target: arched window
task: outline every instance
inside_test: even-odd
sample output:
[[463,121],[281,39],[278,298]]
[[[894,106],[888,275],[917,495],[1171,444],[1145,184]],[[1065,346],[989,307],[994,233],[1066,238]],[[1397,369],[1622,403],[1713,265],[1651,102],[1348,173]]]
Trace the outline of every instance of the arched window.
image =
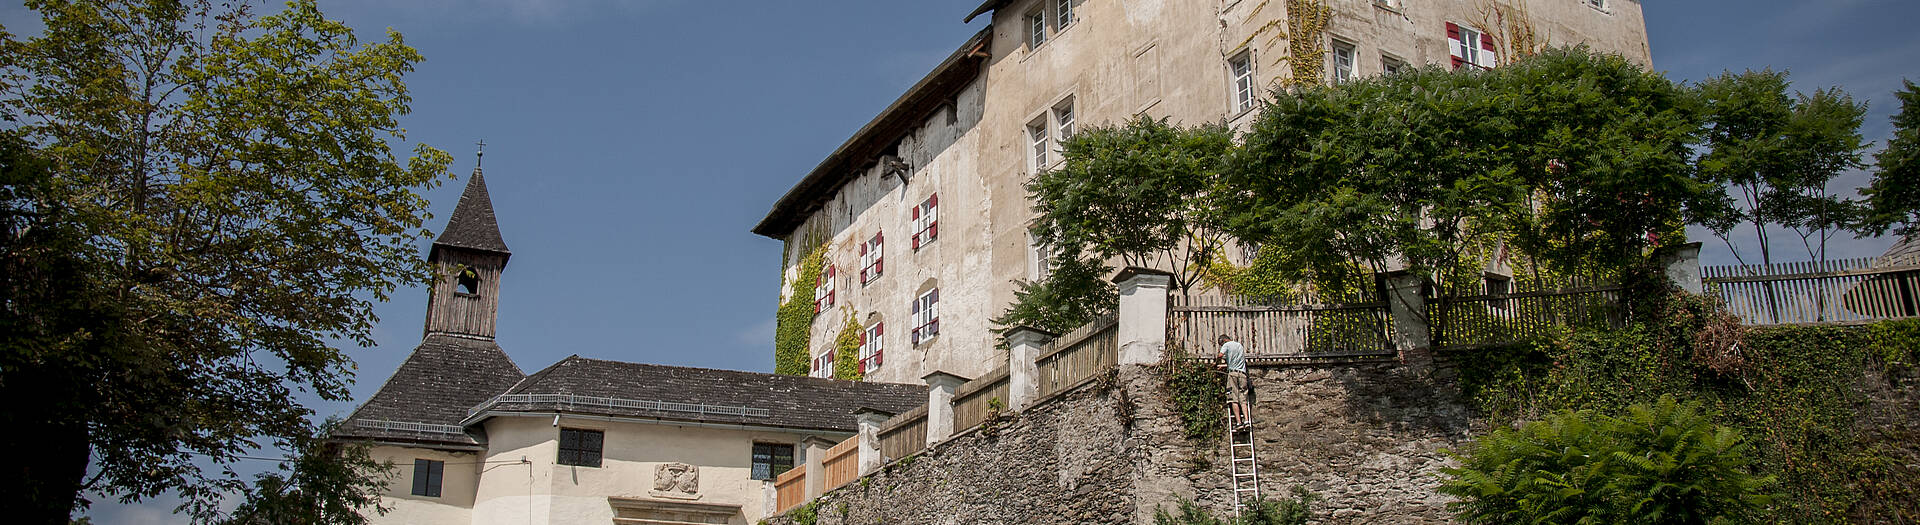
[[477,294],[480,282],[479,276],[476,270],[471,267],[463,267],[457,277],[458,291],[467,294]]

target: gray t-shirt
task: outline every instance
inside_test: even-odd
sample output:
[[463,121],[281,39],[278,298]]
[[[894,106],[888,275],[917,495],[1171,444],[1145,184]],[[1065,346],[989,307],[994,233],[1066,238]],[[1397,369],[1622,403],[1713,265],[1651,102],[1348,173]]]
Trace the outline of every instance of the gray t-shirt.
[[1221,346],[1220,353],[1224,359],[1228,370],[1242,372],[1246,371],[1245,359],[1243,346],[1238,341],[1229,341]]

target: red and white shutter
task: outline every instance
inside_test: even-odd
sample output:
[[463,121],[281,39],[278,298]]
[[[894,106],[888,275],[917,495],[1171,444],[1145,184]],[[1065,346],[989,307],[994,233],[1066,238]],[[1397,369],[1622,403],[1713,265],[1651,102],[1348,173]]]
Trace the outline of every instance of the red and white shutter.
[[1461,28],[1457,24],[1447,21],[1446,26],[1448,45],[1451,61],[1451,67],[1458,68],[1467,63],[1466,58],[1463,54],[1464,48],[1461,40],[1462,36]]
[[912,226],[915,232],[912,237],[911,242],[912,249],[917,251],[921,247],[922,241],[922,234],[924,230],[922,218],[922,211],[920,206],[917,206],[912,209]]
[[937,306],[939,299],[938,289],[936,288],[931,291],[926,309],[928,320],[928,334],[930,335],[939,333],[938,325],[939,319]]
[[1487,33],[1481,33],[1481,40],[1480,44],[1482,49],[1480,56],[1481,61],[1480,66],[1489,69],[1497,66],[1497,58],[1495,48],[1495,42],[1493,36]]
[[927,232],[926,236],[928,241],[936,239],[938,235],[937,231],[938,225],[938,208],[937,193],[930,196],[928,201],[926,214]]
[[877,232],[872,241],[873,246],[872,248],[874,261],[873,266],[873,277],[877,278],[884,273],[884,261],[883,232]]
[[884,322],[877,323],[873,331],[874,338],[873,349],[873,354],[871,358],[871,369],[877,369],[882,363],[884,348],[883,344],[884,338]]
[[922,325],[922,318],[921,301],[916,298],[911,304],[913,328],[910,335],[910,343],[914,345],[918,344],[920,340],[921,334],[920,326]]

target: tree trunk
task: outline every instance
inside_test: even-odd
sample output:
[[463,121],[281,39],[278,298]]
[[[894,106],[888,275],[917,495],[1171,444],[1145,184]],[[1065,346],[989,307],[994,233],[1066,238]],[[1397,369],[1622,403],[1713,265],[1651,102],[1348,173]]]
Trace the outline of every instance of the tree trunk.
[[0,382],[0,397],[10,405],[0,412],[0,423],[7,430],[0,434],[0,450],[11,451],[15,456],[0,473],[0,508],[6,509],[11,523],[34,524],[67,524],[79,498],[89,459],[90,445],[85,425],[69,403],[54,400],[67,397],[56,394],[75,387],[56,378],[64,374],[40,374],[30,371],[12,370]]

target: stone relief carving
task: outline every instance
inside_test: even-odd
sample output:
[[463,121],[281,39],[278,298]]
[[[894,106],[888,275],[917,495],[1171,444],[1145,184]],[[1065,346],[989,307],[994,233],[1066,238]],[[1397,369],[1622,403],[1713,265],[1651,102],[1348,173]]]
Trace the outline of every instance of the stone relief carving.
[[695,465],[674,462],[656,465],[654,485],[651,495],[661,497],[666,497],[680,499],[698,499],[699,467]]

